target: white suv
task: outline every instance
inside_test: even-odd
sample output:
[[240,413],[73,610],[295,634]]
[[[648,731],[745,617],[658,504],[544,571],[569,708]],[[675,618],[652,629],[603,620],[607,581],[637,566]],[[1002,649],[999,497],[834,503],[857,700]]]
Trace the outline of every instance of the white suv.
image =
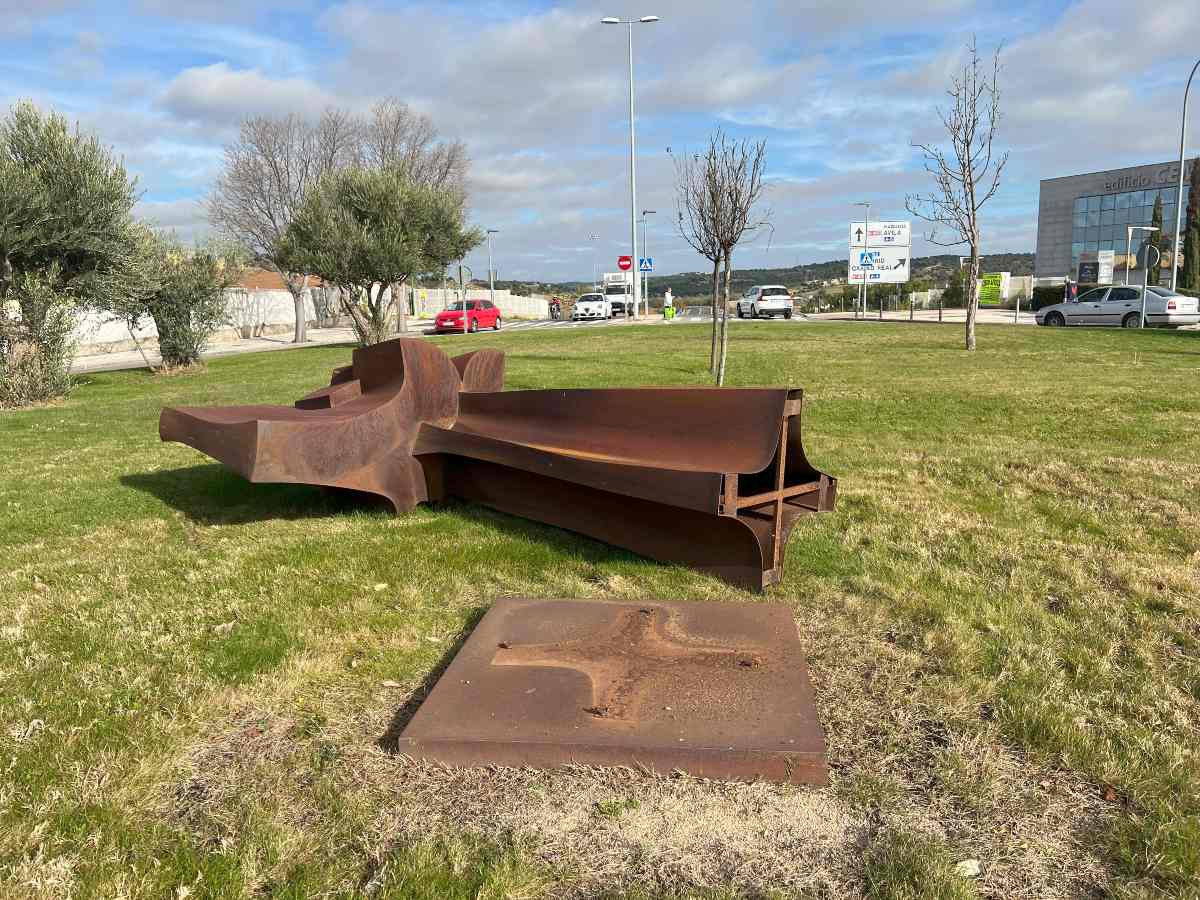
[[774,317],[781,314],[785,319],[791,319],[793,312],[793,302],[787,287],[780,285],[751,286],[737,303],[736,313],[739,318]]

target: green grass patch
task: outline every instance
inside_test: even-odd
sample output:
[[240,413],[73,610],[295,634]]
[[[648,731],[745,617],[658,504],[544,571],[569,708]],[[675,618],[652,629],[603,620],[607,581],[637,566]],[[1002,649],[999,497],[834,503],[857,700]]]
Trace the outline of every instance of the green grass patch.
[[[431,834],[381,823],[393,789],[380,747],[496,595],[756,600],[714,580],[550,528],[459,503],[394,517],[378,506],[303,486],[251,485],[188,448],[157,441],[157,413],[168,404],[288,403],[324,382],[350,348],[326,347],[217,359],[199,372],[168,378],[135,371],[90,375],[60,404],[0,416],[0,896],[361,896],[555,896],[569,889],[602,894],[586,873],[621,848],[629,877],[601,887],[616,896],[769,896],[786,875],[788,896],[956,897],[1141,892],[1180,895],[1200,889],[1200,510],[1200,335],[1185,333],[981,327],[979,352],[964,354],[957,327],[834,324],[743,325],[732,331],[729,384],[803,386],[805,444],[812,463],[841,479],[838,511],[802,523],[791,538],[784,581],[765,598],[793,606],[809,656],[836,776],[827,796],[858,823],[837,833],[812,888],[785,848],[738,850],[727,824],[716,850],[664,826],[689,819],[688,807],[603,793],[519,836],[517,800],[485,828],[464,820]],[[436,340],[451,353],[486,344],[507,350],[509,388],[708,384],[703,325],[512,332]],[[703,795],[750,816],[735,788]],[[965,857],[982,860],[978,883],[951,871]],[[876,835],[864,855],[854,829]],[[519,803],[554,804],[552,792]]]

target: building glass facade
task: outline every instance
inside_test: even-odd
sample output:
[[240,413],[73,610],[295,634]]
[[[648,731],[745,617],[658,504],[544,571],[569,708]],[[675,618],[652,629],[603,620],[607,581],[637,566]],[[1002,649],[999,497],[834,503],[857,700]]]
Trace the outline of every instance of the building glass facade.
[[[1162,242],[1165,247],[1172,247],[1177,203],[1181,199],[1186,213],[1190,176],[1195,160],[1185,163],[1183,197],[1177,198],[1179,171],[1178,162],[1167,162],[1124,169],[1045,179],[1040,184],[1035,277],[1076,278],[1081,254],[1088,252],[1114,251],[1116,269],[1125,269],[1127,228],[1131,225],[1150,226],[1155,202],[1162,203]],[[1132,267],[1137,268],[1136,254],[1147,238],[1147,232],[1134,234]],[[1164,250],[1162,264],[1168,268],[1172,261],[1168,250]]]
[[[1119,266],[1124,264],[1129,225],[1148,226],[1152,223],[1154,204],[1161,199],[1163,209],[1162,232],[1169,238],[1175,229],[1177,187],[1164,188],[1077,197],[1073,205],[1071,256],[1071,271],[1077,271],[1080,254],[1085,251],[1114,250]],[[1134,234],[1133,247],[1134,253],[1148,234],[1143,232]],[[1190,190],[1185,182],[1183,197],[1185,211]]]

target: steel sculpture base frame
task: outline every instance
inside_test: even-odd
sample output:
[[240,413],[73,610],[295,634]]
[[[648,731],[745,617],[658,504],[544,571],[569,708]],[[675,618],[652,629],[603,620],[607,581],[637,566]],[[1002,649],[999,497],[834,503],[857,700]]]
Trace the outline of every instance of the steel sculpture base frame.
[[643,767],[665,775],[677,770],[702,778],[823,785],[829,781],[825,742],[791,610],[779,604],[628,602],[502,598],[488,611],[403,731],[397,747],[401,754],[454,766],[527,766],[546,768],[570,764]]
[[335,370],[330,385],[297,401],[294,407],[165,408],[160,419],[160,438],[188,444],[220,461],[253,482],[305,483],[374,493],[388,498],[397,512],[455,497],[580,533],[655,559],[701,569],[747,590],[759,591],[781,579],[786,541],[803,514],[833,509],[838,482],[809,465],[801,445],[801,391],[781,389],[658,388],[578,390],[503,391],[504,355],[487,349],[451,359],[423,340],[401,339],[354,351],[353,365]]

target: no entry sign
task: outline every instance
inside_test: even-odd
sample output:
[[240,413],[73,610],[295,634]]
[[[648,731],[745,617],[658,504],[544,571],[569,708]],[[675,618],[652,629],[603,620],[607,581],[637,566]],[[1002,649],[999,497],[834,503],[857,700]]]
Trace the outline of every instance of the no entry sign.
[[632,267],[632,256],[628,255],[624,255],[617,258],[617,266],[622,271],[629,271]]

